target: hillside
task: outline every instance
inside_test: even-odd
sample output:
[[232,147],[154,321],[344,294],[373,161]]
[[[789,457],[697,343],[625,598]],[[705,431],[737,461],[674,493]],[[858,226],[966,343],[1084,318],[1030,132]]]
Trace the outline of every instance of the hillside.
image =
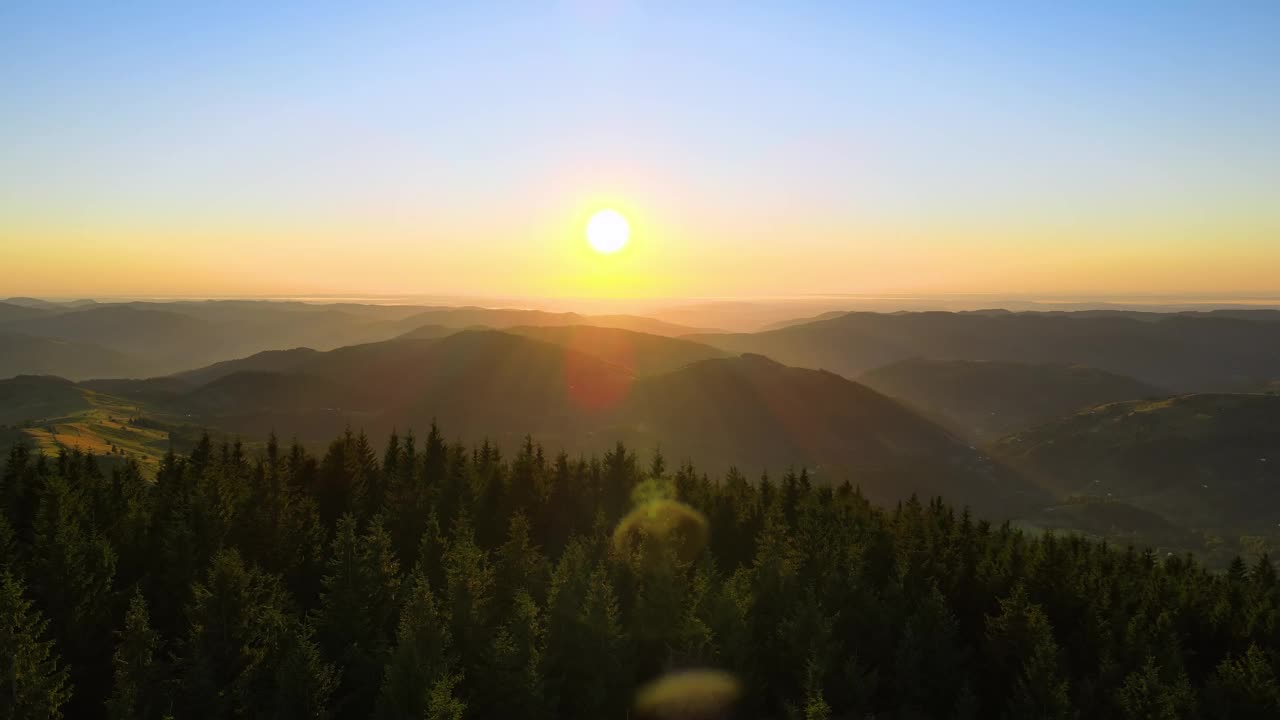
[[[5,324],[3,328],[34,336],[100,346],[129,356],[133,359],[121,373],[133,377],[161,374],[190,366],[215,355],[224,341],[218,328],[206,322],[174,312],[121,305],[99,305],[82,309],[42,315],[37,317]],[[48,368],[41,368],[41,372],[55,372]]]
[[162,455],[171,447],[190,447],[183,443],[171,443],[169,428],[136,422],[145,410],[136,402],[85,387],[62,378],[49,376],[20,376],[0,382],[0,437],[9,442],[23,441],[50,456],[57,456],[60,452],[75,450],[96,454],[108,467],[120,464],[126,459],[136,460],[147,473],[154,472]]
[[[403,340],[416,340],[435,339],[458,332],[460,328],[437,325],[423,325],[397,336],[392,339]],[[490,329],[484,326],[475,326],[461,329],[479,330]]]
[[[585,325],[611,327],[672,337],[697,331],[693,328],[633,315],[586,315],[517,309],[275,301],[194,301],[95,303],[54,303],[18,297],[16,303],[0,303],[0,332],[101,347],[128,360],[119,364],[85,362],[76,367],[40,361],[38,354],[9,368],[0,364],[0,376],[22,373],[52,373],[73,377],[143,377],[182,372],[262,352],[303,347],[322,351],[388,340],[407,335],[414,338],[437,337],[461,329],[477,327],[556,327]],[[229,371],[225,369],[214,371],[204,381]]]
[[78,383],[80,387],[108,395],[129,399],[144,405],[166,402],[193,389],[194,385],[179,378],[169,376],[144,379],[121,379],[117,378],[84,380]]
[[320,353],[310,348],[301,347],[287,350],[272,350],[260,352],[245,358],[223,361],[204,367],[175,374],[173,377],[190,385],[201,385],[235,373],[256,371],[261,372],[287,372],[296,368]]
[[304,438],[329,435],[351,424],[379,433],[396,428],[426,428],[435,417],[462,433],[502,433],[493,439],[513,443],[527,431],[554,437],[572,437],[583,424],[620,400],[631,383],[631,373],[596,358],[547,343],[497,331],[463,331],[441,338],[424,340],[402,339],[347,347],[303,356],[301,361],[279,372],[246,372],[239,369],[176,400],[166,408],[172,413],[195,413],[212,425],[249,434],[261,434],[285,423],[305,431]]
[[620,417],[635,443],[660,445],[670,458],[735,458],[745,472],[804,467],[825,482],[853,481],[875,500],[894,501],[914,492],[924,495],[944,494],[987,507],[1026,503],[1040,495],[942,428],[882,394],[831,373],[787,367],[758,355],[702,361],[681,370],[638,381]]
[[947,424],[978,440],[989,440],[1098,405],[1127,400],[1149,399],[1169,395],[1167,391],[1131,378],[1092,368],[1072,365],[1040,365],[995,361],[946,361],[910,359],[873,370],[858,377],[858,381],[879,391],[946,419]]
[[21,298],[12,298],[7,301],[0,302],[0,324],[40,317],[46,314],[46,309],[40,307],[17,302],[25,299]]
[[809,317],[793,318],[774,322],[759,328],[757,332],[762,332],[774,330],[826,320],[838,317],[844,315],[848,311],[841,311],[837,310],[822,313],[818,315]]
[[10,377],[23,374],[54,375],[74,379],[99,376],[117,376],[130,374],[141,365],[135,357],[97,345],[5,331],[0,328],[0,378]]
[[[723,352],[711,347],[675,338],[614,328],[586,325],[505,327],[502,332],[529,338],[595,357],[639,375],[648,375],[675,369],[695,361],[724,356]],[[266,351],[244,358],[220,362],[206,367],[179,373],[175,377],[197,384],[202,384],[235,372],[250,371],[285,372],[305,369],[312,360],[323,366],[335,362],[335,358],[397,347],[368,342],[365,350],[344,349],[335,356],[322,361],[317,359],[318,352],[307,347],[284,351]],[[463,331],[483,331],[491,329],[482,326],[461,329],[442,325],[424,325],[394,338],[394,342],[435,340]],[[343,372],[340,368],[321,372]]]
[[553,327],[583,325],[616,328],[638,332],[674,337],[699,332],[699,329],[636,315],[586,315],[570,312],[560,313],[536,310],[504,308],[460,307],[442,307],[429,309],[401,320],[399,324],[406,331],[424,325],[435,325],[462,329],[479,326],[501,329],[521,326],[534,327]]
[[583,325],[567,326],[521,327],[506,328],[505,332],[539,340],[589,355],[626,369],[640,376],[652,375],[678,369],[693,362],[725,356],[724,352],[703,344],[680,339],[621,329]]
[[755,334],[692,335],[689,339],[736,353],[761,353],[789,365],[827,369],[850,377],[913,357],[935,360],[984,360],[1039,364],[1076,364],[1097,368],[1177,391],[1229,390],[1273,377],[1280,364],[1280,324],[1272,311],[1174,314],[1101,312],[981,312],[846,313],[837,317]]
[[1185,527],[1275,529],[1280,517],[1280,396],[1255,394],[1196,394],[1154,402],[1134,401],[1106,405],[1001,439],[991,452],[1057,493],[1118,499],[1159,514]]
[[0,381],[0,425],[13,425],[30,423],[44,419],[68,415],[89,408],[90,404],[85,398],[85,393],[71,381],[56,376],[36,376],[24,375]]
[[316,440],[352,425],[378,435],[396,429],[425,429],[435,419],[466,440],[488,439],[513,449],[526,434],[575,453],[605,449],[619,438],[647,451],[660,447],[672,458],[690,458],[713,465],[739,461],[750,472],[804,467],[827,482],[856,481],[873,497],[899,499],[915,491],[930,494],[945,490],[986,506],[1025,501],[1034,494],[955,436],[882,394],[829,373],[789,368],[759,357],[699,359],[719,352],[682,341],[600,328],[523,329],[515,331],[463,331],[438,339],[389,341],[293,356],[276,371],[248,371],[242,367],[167,403],[164,411],[249,437],[264,436],[274,428],[288,427],[304,440]]
[[246,370],[223,375],[175,400],[178,405],[189,412],[212,417],[226,412],[236,415],[275,411],[306,412],[351,406],[351,392],[345,387],[328,380],[301,373],[288,373]]

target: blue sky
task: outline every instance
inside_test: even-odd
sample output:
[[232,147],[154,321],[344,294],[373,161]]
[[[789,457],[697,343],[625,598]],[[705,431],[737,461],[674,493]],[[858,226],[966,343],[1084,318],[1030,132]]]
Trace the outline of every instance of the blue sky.
[[[931,251],[972,249],[983,257],[1025,246],[1024,266],[1053,263],[1068,241],[1085,247],[1130,242],[1132,254],[1173,243],[1183,260],[1117,291],[1175,289],[1177,275],[1225,244],[1252,259],[1276,230],[1280,153],[1280,3],[686,3],[580,1],[564,3],[385,3],[377,7],[316,3],[8,3],[0,8],[0,131],[0,243],[56,240],[143,254],[164,242],[218,243],[272,260],[335,227],[349,228],[332,246],[359,234],[379,258],[411,250],[435,268],[456,237],[489,238],[501,251],[564,231],[555,215],[571,216],[575,197],[606,197],[635,206],[656,235],[681,238],[680,251],[639,260],[629,286],[636,290],[663,260],[710,264],[730,251],[848,260],[883,258],[894,279]],[[349,288],[323,277],[333,267],[318,262],[287,281],[302,287],[369,290],[382,281],[370,265]],[[64,259],[28,252],[22,281],[36,285]],[[1248,273],[1235,280],[1224,266],[1214,280],[1227,289],[1270,290]],[[834,274],[815,280],[825,291],[851,291],[875,284],[856,275],[846,282]],[[465,257],[449,275],[477,288],[489,279]],[[543,292],[558,279],[528,283],[527,292]],[[739,281],[716,277],[713,286],[730,292]],[[504,282],[519,272],[515,266],[492,271]],[[818,266],[797,260],[797,272],[810,277]],[[895,242],[913,254],[893,259]]]

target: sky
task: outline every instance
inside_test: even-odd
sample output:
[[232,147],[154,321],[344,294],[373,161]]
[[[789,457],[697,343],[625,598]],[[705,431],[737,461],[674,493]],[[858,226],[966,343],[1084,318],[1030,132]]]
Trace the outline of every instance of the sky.
[[[1199,296],[1280,295],[1280,2],[1212,2],[669,2],[602,0],[448,3],[74,2],[10,0],[0,5],[0,294],[60,297],[436,294],[621,298],[798,296],[829,293],[972,293]],[[583,235],[592,212],[615,208],[632,224],[631,244],[613,256],[592,252]]]

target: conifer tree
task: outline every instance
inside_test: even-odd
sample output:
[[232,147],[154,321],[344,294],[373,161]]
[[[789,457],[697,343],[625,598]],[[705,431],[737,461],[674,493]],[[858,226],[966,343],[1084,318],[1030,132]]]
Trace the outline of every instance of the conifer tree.
[[543,703],[545,692],[543,677],[543,660],[544,622],[536,601],[522,589],[514,598],[502,624],[492,638],[488,652],[483,657],[472,684],[475,690],[470,693],[469,706],[477,717],[518,717],[534,720],[545,715]]
[[189,629],[182,647],[181,666],[180,717],[215,718],[254,713],[254,708],[269,707],[274,690],[274,673],[279,657],[279,647],[290,627],[290,602],[278,578],[246,567],[236,550],[224,550],[215,555],[204,580],[196,584],[192,592],[193,601],[188,611]]
[[447,676],[452,665],[449,657],[451,641],[447,622],[424,574],[416,572],[409,577],[407,596],[400,616],[394,649],[385,671],[377,705],[376,717],[388,720],[395,718],[426,717],[433,697],[430,692],[442,678]]
[[1280,685],[1276,670],[1264,652],[1252,644],[1244,654],[1222,660],[1209,682],[1206,710],[1209,717],[1225,720],[1258,720],[1280,716]]
[[489,633],[493,614],[496,610],[494,592],[496,579],[487,552],[476,544],[468,518],[464,515],[456,523],[441,561],[444,568],[444,609],[449,619],[451,636],[458,649],[462,672],[467,676],[475,668],[479,667],[489,642]]
[[379,521],[375,521],[364,535],[357,535],[357,521],[352,515],[345,515],[339,520],[323,585],[321,606],[315,617],[319,640],[326,653],[341,669],[341,679],[336,699],[341,717],[364,717],[370,713],[390,651],[399,585],[399,566],[392,551],[390,538]]
[[170,709],[164,690],[165,672],[160,654],[161,642],[158,634],[151,628],[147,604],[140,591],[135,590],[128,607],[123,630],[119,632],[119,642],[113,659],[114,677],[112,693],[107,702],[107,715],[114,720],[163,718]]
[[332,697],[338,682],[337,673],[332,665],[324,660],[319,647],[313,640],[310,625],[291,619],[282,633],[279,642],[273,647],[268,666],[275,669],[269,680],[269,687],[264,689],[263,696],[270,698],[269,703],[254,709],[253,714],[261,714],[279,718],[292,718],[314,720],[326,720],[332,716]]
[[1000,613],[988,619],[987,630],[988,659],[992,662],[992,669],[1002,672],[1011,690],[1004,715],[1010,719],[1032,717],[1050,719],[1071,717],[1067,681],[1061,677],[1058,654],[1059,649],[1042,608],[1029,601],[1024,586],[1018,585],[1011,596],[1000,601]]
[[1148,658],[1142,667],[1130,673],[1117,693],[1117,705],[1123,717],[1139,720],[1178,720],[1196,716],[1196,705],[1194,695],[1185,675],[1180,674],[1167,678],[1161,676],[1170,674],[1161,670],[1154,658]]
[[554,574],[548,600],[546,658],[549,697],[552,715],[556,717],[614,717],[631,699],[630,671],[623,655],[627,642],[620,623],[617,600],[604,567],[591,568],[586,543],[576,541],[567,548]]
[[511,517],[506,540],[497,552],[496,590],[501,608],[509,608],[517,595],[522,592],[528,593],[534,598],[544,598],[549,570],[547,560],[532,542],[530,536],[530,524],[524,513],[518,513]]
[[23,584],[7,571],[0,570],[0,720],[16,720],[61,718],[63,706],[72,695],[67,672],[55,651],[53,641],[44,639],[48,623],[24,596]]
[[428,706],[425,716],[426,720],[462,720],[466,715],[467,705],[457,697],[455,688],[462,676],[449,674],[440,678],[431,687],[428,699]]

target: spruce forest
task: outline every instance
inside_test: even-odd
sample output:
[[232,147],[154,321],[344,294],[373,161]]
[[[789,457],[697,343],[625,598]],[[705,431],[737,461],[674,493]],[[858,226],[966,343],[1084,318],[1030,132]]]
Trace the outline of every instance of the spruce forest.
[[203,437],[189,454],[164,456],[153,482],[131,461],[104,469],[93,456],[72,450],[50,457],[19,443],[9,452],[0,487],[0,717],[5,718],[544,718],[1268,718],[1280,715],[1280,583],[1268,557],[1212,573],[1189,556],[1143,551],[1069,535],[1027,533],[985,521],[942,499],[913,498],[890,507],[874,506],[855,485],[819,486],[804,472],[749,478],[740,472],[669,466],[662,456],[639,457],[621,445],[600,457],[551,456],[531,440],[507,457],[487,442],[471,448],[451,442],[434,424],[423,439],[405,433],[376,448],[362,432],[332,439],[322,457],[271,440],[261,451]]

